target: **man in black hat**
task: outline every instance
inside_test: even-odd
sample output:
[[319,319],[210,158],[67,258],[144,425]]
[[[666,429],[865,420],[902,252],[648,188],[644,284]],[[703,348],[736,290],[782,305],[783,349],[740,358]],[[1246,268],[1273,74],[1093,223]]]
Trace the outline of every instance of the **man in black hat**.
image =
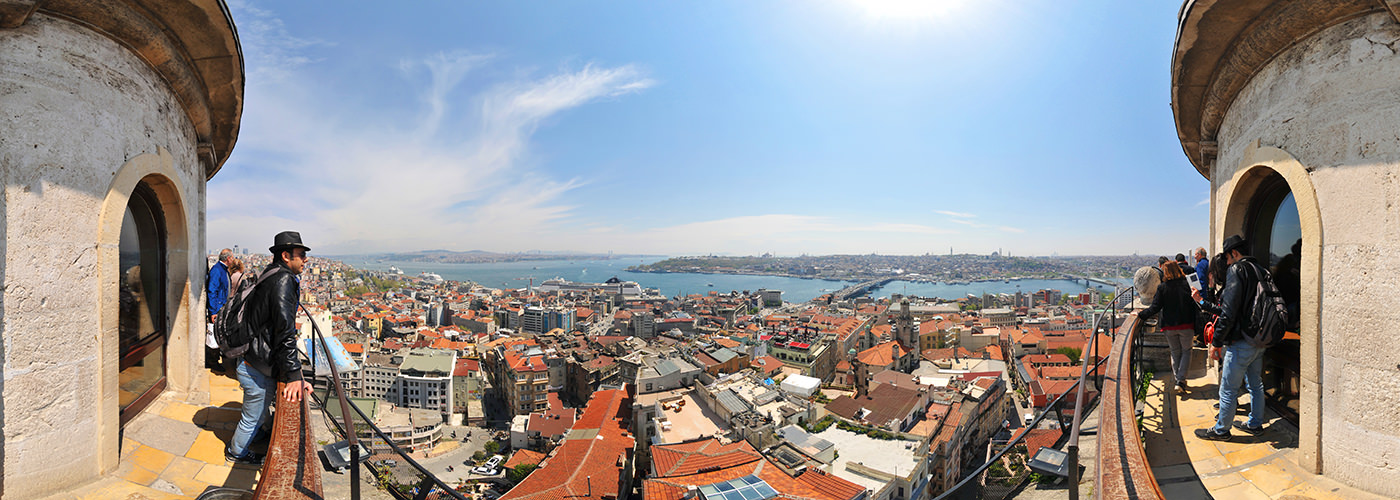
[[248,300],[244,312],[246,323],[251,327],[252,337],[249,347],[236,371],[244,396],[241,419],[226,451],[226,459],[237,463],[260,464],[263,458],[249,449],[255,438],[263,434],[270,418],[268,397],[275,397],[277,381],[285,384],[280,396],[286,403],[297,404],[312,386],[303,380],[295,342],[297,337],[295,316],[299,303],[299,276],[307,260],[309,248],[302,243],[299,232],[287,231],[276,235],[270,251],[274,259],[266,269]]
[[[1220,359],[1221,373],[1217,422],[1212,428],[1195,430],[1197,437],[1208,440],[1230,440],[1232,427],[1253,434],[1263,430],[1264,392],[1262,377],[1262,363],[1266,348],[1256,347],[1245,340],[1245,329],[1256,327],[1247,324],[1259,276],[1264,275],[1253,258],[1248,255],[1248,242],[1238,235],[1232,235],[1224,241],[1223,251],[1227,265],[1225,285],[1220,293],[1218,317],[1210,353],[1212,359]],[[1248,422],[1244,423],[1233,422],[1242,383],[1247,387],[1251,400]],[[1201,303],[1200,291],[1193,291],[1193,297]],[[1203,301],[1202,306],[1211,307]]]

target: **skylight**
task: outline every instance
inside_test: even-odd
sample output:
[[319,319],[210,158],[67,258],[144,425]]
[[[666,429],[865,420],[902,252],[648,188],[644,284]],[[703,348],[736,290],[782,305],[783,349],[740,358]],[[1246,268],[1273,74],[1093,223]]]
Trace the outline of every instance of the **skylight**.
[[699,487],[703,500],[768,500],[777,496],[777,492],[763,480],[753,475],[752,475]]

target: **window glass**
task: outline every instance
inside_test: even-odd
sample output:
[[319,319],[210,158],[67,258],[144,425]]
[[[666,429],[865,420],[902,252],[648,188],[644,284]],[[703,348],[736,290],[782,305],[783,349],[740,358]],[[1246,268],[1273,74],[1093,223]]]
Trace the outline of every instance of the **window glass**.
[[1289,309],[1290,332],[1295,332],[1266,351],[1263,363],[1263,376],[1269,407],[1278,412],[1284,419],[1297,423],[1299,408],[1300,368],[1300,339],[1297,335],[1300,317],[1300,270],[1302,237],[1300,219],[1295,199],[1285,180],[1275,173],[1263,181],[1250,206],[1247,234],[1252,246],[1250,254],[1262,265],[1268,268]]
[[153,191],[140,184],[132,194],[124,213],[118,246],[118,321],[119,355],[118,398],[123,424],[140,411],[165,386],[165,348],[166,328],[165,299],[166,263],[163,218]]

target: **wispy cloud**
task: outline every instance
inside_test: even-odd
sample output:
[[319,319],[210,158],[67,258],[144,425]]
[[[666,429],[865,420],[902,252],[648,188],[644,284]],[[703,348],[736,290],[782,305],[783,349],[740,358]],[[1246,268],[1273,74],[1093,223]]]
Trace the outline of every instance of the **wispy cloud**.
[[[244,244],[255,248],[277,231],[299,228],[315,248],[331,252],[379,251],[431,247],[513,249],[537,247],[542,233],[569,216],[573,207],[563,199],[584,181],[552,178],[536,169],[530,150],[531,137],[543,122],[570,108],[643,91],[657,83],[632,64],[610,67],[593,65],[467,87],[462,83],[474,72],[493,64],[509,65],[497,54],[457,50],[399,62],[399,68],[422,108],[417,113],[385,108],[379,96],[327,97],[336,90],[314,74],[314,61],[298,52],[314,44],[287,34],[280,21],[259,10],[240,4],[234,8],[242,29],[252,25],[244,50],[267,55],[249,59],[249,84],[240,144],[224,170],[210,183],[208,200],[210,245]],[[278,73],[277,79],[254,79],[260,70]]]
[[945,215],[952,217],[961,218],[974,218],[977,216],[974,214],[966,213],[943,210],[935,210],[934,213]]
[[1198,202],[1193,207],[1209,206],[1210,202],[1211,201],[1209,197],[1206,198]]

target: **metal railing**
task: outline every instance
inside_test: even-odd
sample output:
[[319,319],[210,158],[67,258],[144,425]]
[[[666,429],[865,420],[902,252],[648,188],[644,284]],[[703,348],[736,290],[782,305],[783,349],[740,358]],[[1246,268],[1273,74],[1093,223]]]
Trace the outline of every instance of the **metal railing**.
[[[1118,312],[1117,303],[1126,295],[1131,300],[1135,295],[1135,290],[1132,286],[1116,292],[1110,303],[1108,314],[1099,317],[1095,322],[1082,352],[1085,359],[1097,359],[1091,368],[1088,362],[1081,363],[1081,373],[1079,379],[1068,389],[1064,391],[1051,402],[1025,427],[1025,431],[1007,444],[983,464],[969,473],[955,485],[937,496],[935,500],[974,498],[980,497],[978,493],[983,486],[979,479],[994,464],[998,463],[1006,454],[1025,442],[1031,431],[1052,412],[1063,423],[1062,410],[1067,403],[1066,396],[1075,394],[1073,418],[1070,427],[1066,463],[1069,472],[1068,481],[1068,495],[1071,500],[1079,499],[1079,440],[1083,415],[1097,402],[1097,393],[1093,401],[1085,401],[1085,388],[1088,382],[1093,382],[1097,388],[1101,388],[1102,376],[1099,368],[1111,358],[1098,356],[1099,332],[1105,318],[1109,319],[1110,333],[1116,328]],[[1119,335],[1109,334],[1116,339]],[[1067,426],[1061,425],[1062,432]]]
[[[375,468],[370,460],[361,460],[358,434],[362,430],[368,430],[384,444],[375,448],[386,449],[399,457],[403,463],[413,468],[422,478],[414,488],[417,494],[411,495],[393,487],[384,488],[389,494],[400,500],[424,499],[437,492],[437,498],[445,497],[460,500],[468,500],[462,494],[442,481],[415,460],[388,435],[375,425],[359,407],[350,403],[344,389],[339,371],[331,359],[325,359],[325,363],[329,368],[329,377],[325,378],[326,394],[324,398],[313,391],[311,397],[322,411],[326,421],[334,425],[335,431],[346,440],[349,451],[350,498],[356,500],[360,498],[361,475],[360,470],[361,464],[382,484],[391,484],[392,473],[386,469]],[[315,344],[320,346],[320,353],[331,353],[330,347],[315,321],[310,321]],[[302,359],[309,362],[314,374],[318,353],[317,349],[309,349]],[[339,419],[331,414],[326,405],[333,394],[340,411]],[[321,465],[318,459],[315,468]]]
[[1095,488],[1100,498],[1127,498],[1159,500],[1164,498],[1146,457],[1136,420],[1138,391],[1144,374],[1141,368],[1142,322],[1134,315],[1130,315],[1122,330],[1126,338],[1114,344],[1106,374],[1100,414],[1100,427],[1108,431],[1099,434],[1099,447],[1096,464]]

